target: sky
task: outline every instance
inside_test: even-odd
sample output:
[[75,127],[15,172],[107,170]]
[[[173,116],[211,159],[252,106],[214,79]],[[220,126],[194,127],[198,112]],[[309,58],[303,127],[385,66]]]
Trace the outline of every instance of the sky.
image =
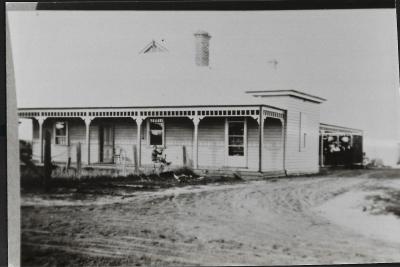
[[[321,122],[362,129],[371,143],[391,146],[400,139],[399,125],[400,119],[399,108],[400,104],[396,20],[395,9],[360,9],[354,10],[244,11],[38,11],[8,11],[17,93],[18,107],[61,106],[106,106],[110,103],[129,106],[144,84],[144,74],[138,54],[152,39],[161,42],[179,62],[168,67],[162,66],[167,74],[174,69],[179,73],[190,68],[182,67],[193,61],[194,32],[205,29],[212,37],[210,41],[210,68],[225,73],[224,79],[231,79],[232,86],[239,84],[245,90],[296,89],[328,99],[321,106]],[[229,94],[229,83],[221,82],[214,92],[223,95]],[[270,63],[271,59],[278,62],[275,69]],[[142,92],[148,90],[143,86]],[[160,68],[159,64],[153,68]]]

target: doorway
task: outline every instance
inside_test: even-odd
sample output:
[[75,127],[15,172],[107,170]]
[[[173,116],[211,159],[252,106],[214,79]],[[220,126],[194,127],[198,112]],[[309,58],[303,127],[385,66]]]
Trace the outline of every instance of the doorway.
[[102,163],[114,163],[114,129],[113,125],[109,124],[104,124],[99,126],[99,162]]
[[225,128],[226,130],[226,153],[227,165],[230,167],[247,167],[247,122],[245,118],[236,118],[232,119],[227,119]]

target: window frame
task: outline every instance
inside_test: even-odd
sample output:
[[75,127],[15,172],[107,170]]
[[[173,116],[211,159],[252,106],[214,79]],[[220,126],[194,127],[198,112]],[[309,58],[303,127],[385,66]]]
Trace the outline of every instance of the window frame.
[[[165,148],[165,129],[166,127],[165,118],[148,118],[146,124],[146,137],[147,145],[150,147],[157,146],[155,147],[161,148]],[[157,120],[161,120],[162,122],[162,144],[160,145],[152,145],[151,142],[150,133],[151,129],[150,124],[151,126],[151,120],[155,120],[153,119]]]
[[[56,120],[58,121],[54,121],[53,126],[53,144],[59,146],[69,146],[69,128],[68,121]],[[61,144],[57,143],[57,137],[64,137],[64,136],[58,135],[56,133],[56,124],[58,123],[65,123],[65,128],[66,128],[65,132],[65,144]]]
[[303,152],[307,151],[309,140],[309,134],[308,130],[309,120],[307,114],[300,112],[299,123],[299,152]]

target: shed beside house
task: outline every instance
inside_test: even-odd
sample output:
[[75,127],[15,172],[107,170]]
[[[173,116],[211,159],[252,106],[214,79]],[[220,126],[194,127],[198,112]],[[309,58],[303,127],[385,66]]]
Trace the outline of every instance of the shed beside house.
[[363,165],[363,130],[323,123],[320,123],[320,142],[319,146],[320,154],[320,166],[322,167],[340,165],[344,166]]

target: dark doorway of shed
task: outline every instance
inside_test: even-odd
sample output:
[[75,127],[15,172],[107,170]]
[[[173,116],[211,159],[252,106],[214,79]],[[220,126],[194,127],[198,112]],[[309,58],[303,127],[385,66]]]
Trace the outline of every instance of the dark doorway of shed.
[[323,154],[320,157],[320,161],[322,164],[322,166],[346,166],[361,165],[363,159],[362,136],[358,135],[344,134],[321,134],[320,137],[320,150]]

